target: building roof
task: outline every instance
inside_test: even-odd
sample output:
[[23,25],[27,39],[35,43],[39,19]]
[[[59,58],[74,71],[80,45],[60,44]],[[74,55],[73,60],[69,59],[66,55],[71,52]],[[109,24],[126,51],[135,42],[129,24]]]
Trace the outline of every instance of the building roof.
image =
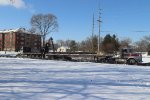
[[19,31],[24,32],[25,32],[25,29],[23,28],[19,28],[17,29],[11,29],[5,30],[7,29],[1,30],[0,29],[0,33],[4,33],[15,32],[21,32]]
[[70,49],[68,46],[62,46],[58,48]]
[[[7,33],[14,32],[25,33],[30,34],[32,33],[28,31],[24,28],[19,28],[15,29],[11,29],[5,30],[0,30],[0,33]],[[38,35],[40,34],[35,34]]]

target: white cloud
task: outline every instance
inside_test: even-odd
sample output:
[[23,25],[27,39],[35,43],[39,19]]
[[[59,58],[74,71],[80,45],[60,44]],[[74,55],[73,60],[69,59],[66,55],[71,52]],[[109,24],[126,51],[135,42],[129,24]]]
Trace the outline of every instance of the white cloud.
[[30,13],[35,13],[37,11],[33,8],[35,7],[31,4],[27,4],[26,7]]
[[12,6],[16,8],[26,8],[26,5],[24,1],[22,0],[0,0],[0,6]]

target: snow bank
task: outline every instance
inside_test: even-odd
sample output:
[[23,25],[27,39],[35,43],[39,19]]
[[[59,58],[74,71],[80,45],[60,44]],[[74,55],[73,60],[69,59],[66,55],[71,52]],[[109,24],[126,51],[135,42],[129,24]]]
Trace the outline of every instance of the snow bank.
[[20,54],[20,52],[8,51],[0,51],[0,56],[11,57],[16,57],[16,55]]

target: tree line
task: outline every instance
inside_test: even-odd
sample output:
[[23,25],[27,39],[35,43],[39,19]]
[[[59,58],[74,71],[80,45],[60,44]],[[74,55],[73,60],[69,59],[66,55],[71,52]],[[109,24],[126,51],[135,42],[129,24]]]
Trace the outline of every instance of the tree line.
[[[122,48],[133,48],[135,51],[140,52],[150,52],[150,36],[145,36],[140,40],[136,42],[134,42],[129,38],[127,38],[120,40],[119,39],[115,34],[111,35],[112,34],[106,34],[106,36],[100,38],[101,42],[100,43],[100,51],[104,53],[113,53],[117,52]],[[98,36],[96,35],[92,36],[91,36],[80,42],[73,40],[57,40],[55,44],[56,47],[65,46],[69,47],[71,52],[79,51],[90,52],[94,52],[96,53],[98,49]]]
[[[129,38],[127,38],[120,40],[119,39],[115,34],[106,34],[106,36],[100,38],[100,42],[99,47],[100,47],[100,51],[106,53],[113,53],[118,51],[122,48],[126,48],[129,47],[133,48],[138,52],[145,52],[149,51],[150,53],[150,34],[149,36],[145,36],[140,40],[136,42],[131,42],[133,41]],[[30,22],[32,27],[30,30],[31,33],[39,33],[41,35],[42,41],[42,46],[44,46],[45,45],[46,37],[49,34],[54,31],[56,31],[58,30],[58,26],[57,17],[55,15],[51,14],[36,14],[38,15],[33,15]],[[55,43],[55,49],[61,46],[65,46],[69,47],[71,52],[81,51],[86,52],[94,52],[96,53],[98,49],[98,35],[94,35],[94,36],[87,37],[86,39],[79,42],[75,40],[57,40]]]

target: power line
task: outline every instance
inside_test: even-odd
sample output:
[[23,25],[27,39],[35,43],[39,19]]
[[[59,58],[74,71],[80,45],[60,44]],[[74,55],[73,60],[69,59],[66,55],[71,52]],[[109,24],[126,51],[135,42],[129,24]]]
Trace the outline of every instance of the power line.
[[137,30],[139,31],[134,31],[132,32],[141,33],[149,33],[150,31],[149,31]]

